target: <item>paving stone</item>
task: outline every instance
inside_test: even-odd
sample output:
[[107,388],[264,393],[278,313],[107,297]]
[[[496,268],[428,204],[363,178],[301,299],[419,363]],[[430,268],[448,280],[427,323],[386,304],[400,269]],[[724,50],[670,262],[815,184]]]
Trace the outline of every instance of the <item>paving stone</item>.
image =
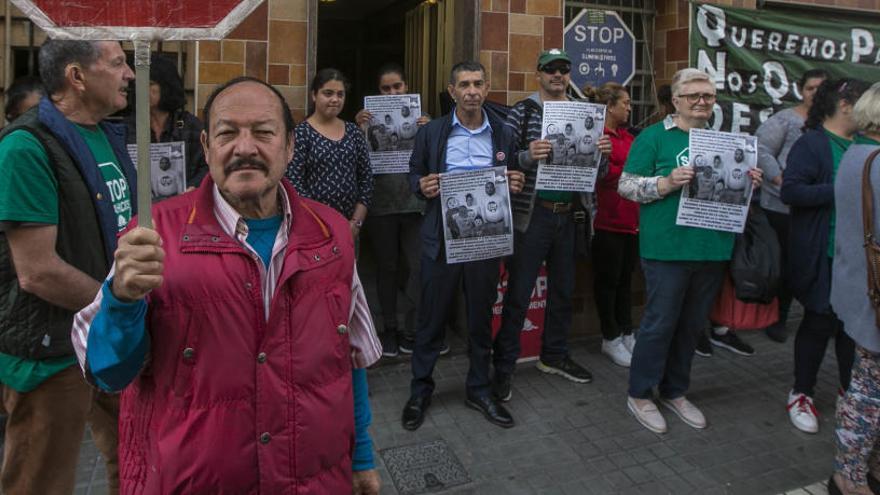
[[[530,363],[521,364],[513,380],[513,399],[508,405],[518,424],[514,429],[502,429],[490,424],[478,413],[464,406],[464,381],[468,366],[464,342],[453,336],[453,355],[439,359],[435,375],[438,385],[426,422],[416,433],[402,430],[399,415],[409,393],[410,367],[408,359],[392,360],[369,371],[373,424],[371,428],[384,495],[400,495],[384,454],[401,447],[442,441],[458,461],[470,480],[455,486],[438,487],[435,493],[486,495],[531,494],[685,494],[776,495],[801,489],[812,495],[817,480],[826,479],[833,455],[832,436],[837,375],[833,352],[828,352],[821,369],[816,398],[822,421],[819,435],[801,434],[790,425],[784,406],[791,380],[793,338],[780,346],[757,332],[741,332],[741,337],[756,348],[756,356],[745,358],[719,351],[710,359],[695,359],[689,396],[706,413],[710,427],[699,432],[665,411],[670,427],[666,435],[656,435],[642,428],[628,413],[625,406],[628,373],[599,355],[599,337],[577,338],[570,343],[573,358],[588,366],[594,373],[594,384],[581,385],[541,373]],[[84,439],[77,474],[77,495],[106,494],[103,466],[94,464],[98,453],[87,434]]]

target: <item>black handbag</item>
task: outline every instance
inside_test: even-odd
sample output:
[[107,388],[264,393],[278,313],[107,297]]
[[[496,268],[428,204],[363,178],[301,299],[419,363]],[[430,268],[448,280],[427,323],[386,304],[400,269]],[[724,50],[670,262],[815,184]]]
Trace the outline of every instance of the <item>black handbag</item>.
[[770,303],[778,293],[781,274],[781,251],[777,236],[762,208],[751,206],[744,231],[736,237],[730,268],[736,296],[740,301],[766,304]]

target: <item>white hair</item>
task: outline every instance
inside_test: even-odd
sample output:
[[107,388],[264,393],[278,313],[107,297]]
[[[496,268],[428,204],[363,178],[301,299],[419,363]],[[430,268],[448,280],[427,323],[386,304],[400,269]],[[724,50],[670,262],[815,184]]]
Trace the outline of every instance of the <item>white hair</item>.
[[868,90],[863,93],[854,106],[854,119],[860,130],[873,133],[880,133],[880,82],[873,84]]
[[700,70],[693,68],[686,68],[678,71],[673,75],[671,86],[671,94],[677,97],[683,84],[698,81],[706,82],[711,84],[712,82],[708,74]]

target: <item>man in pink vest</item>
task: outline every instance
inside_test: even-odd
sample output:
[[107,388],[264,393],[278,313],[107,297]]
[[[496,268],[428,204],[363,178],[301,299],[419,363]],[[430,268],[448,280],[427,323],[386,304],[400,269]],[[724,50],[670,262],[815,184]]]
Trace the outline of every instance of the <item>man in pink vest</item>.
[[381,352],[354,264],[353,243],[348,222],[331,208],[301,197],[282,177],[293,152],[293,118],[280,92],[253,78],[237,78],[217,88],[205,104],[205,128],[201,138],[210,172],[197,190],[154,205],[154,229],[133,228],[120,238],[114,268],[95,301],[76,316],[72,339],[87,379],[104,390],[122,391],[119,450],[122,492],[126,494],[194,493],[296,493],[301,494],[378,493],[379,479],[374,467],[368,428],[370,417],[364,368],[379,359]]

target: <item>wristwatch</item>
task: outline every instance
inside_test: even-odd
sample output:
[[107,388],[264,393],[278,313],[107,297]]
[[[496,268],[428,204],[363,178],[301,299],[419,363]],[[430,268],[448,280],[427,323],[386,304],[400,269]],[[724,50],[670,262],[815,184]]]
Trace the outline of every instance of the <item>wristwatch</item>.
[[351,219],[349,223],[353,223],[356,227],[361,228],[363,225],[363,221],[355,219]]

